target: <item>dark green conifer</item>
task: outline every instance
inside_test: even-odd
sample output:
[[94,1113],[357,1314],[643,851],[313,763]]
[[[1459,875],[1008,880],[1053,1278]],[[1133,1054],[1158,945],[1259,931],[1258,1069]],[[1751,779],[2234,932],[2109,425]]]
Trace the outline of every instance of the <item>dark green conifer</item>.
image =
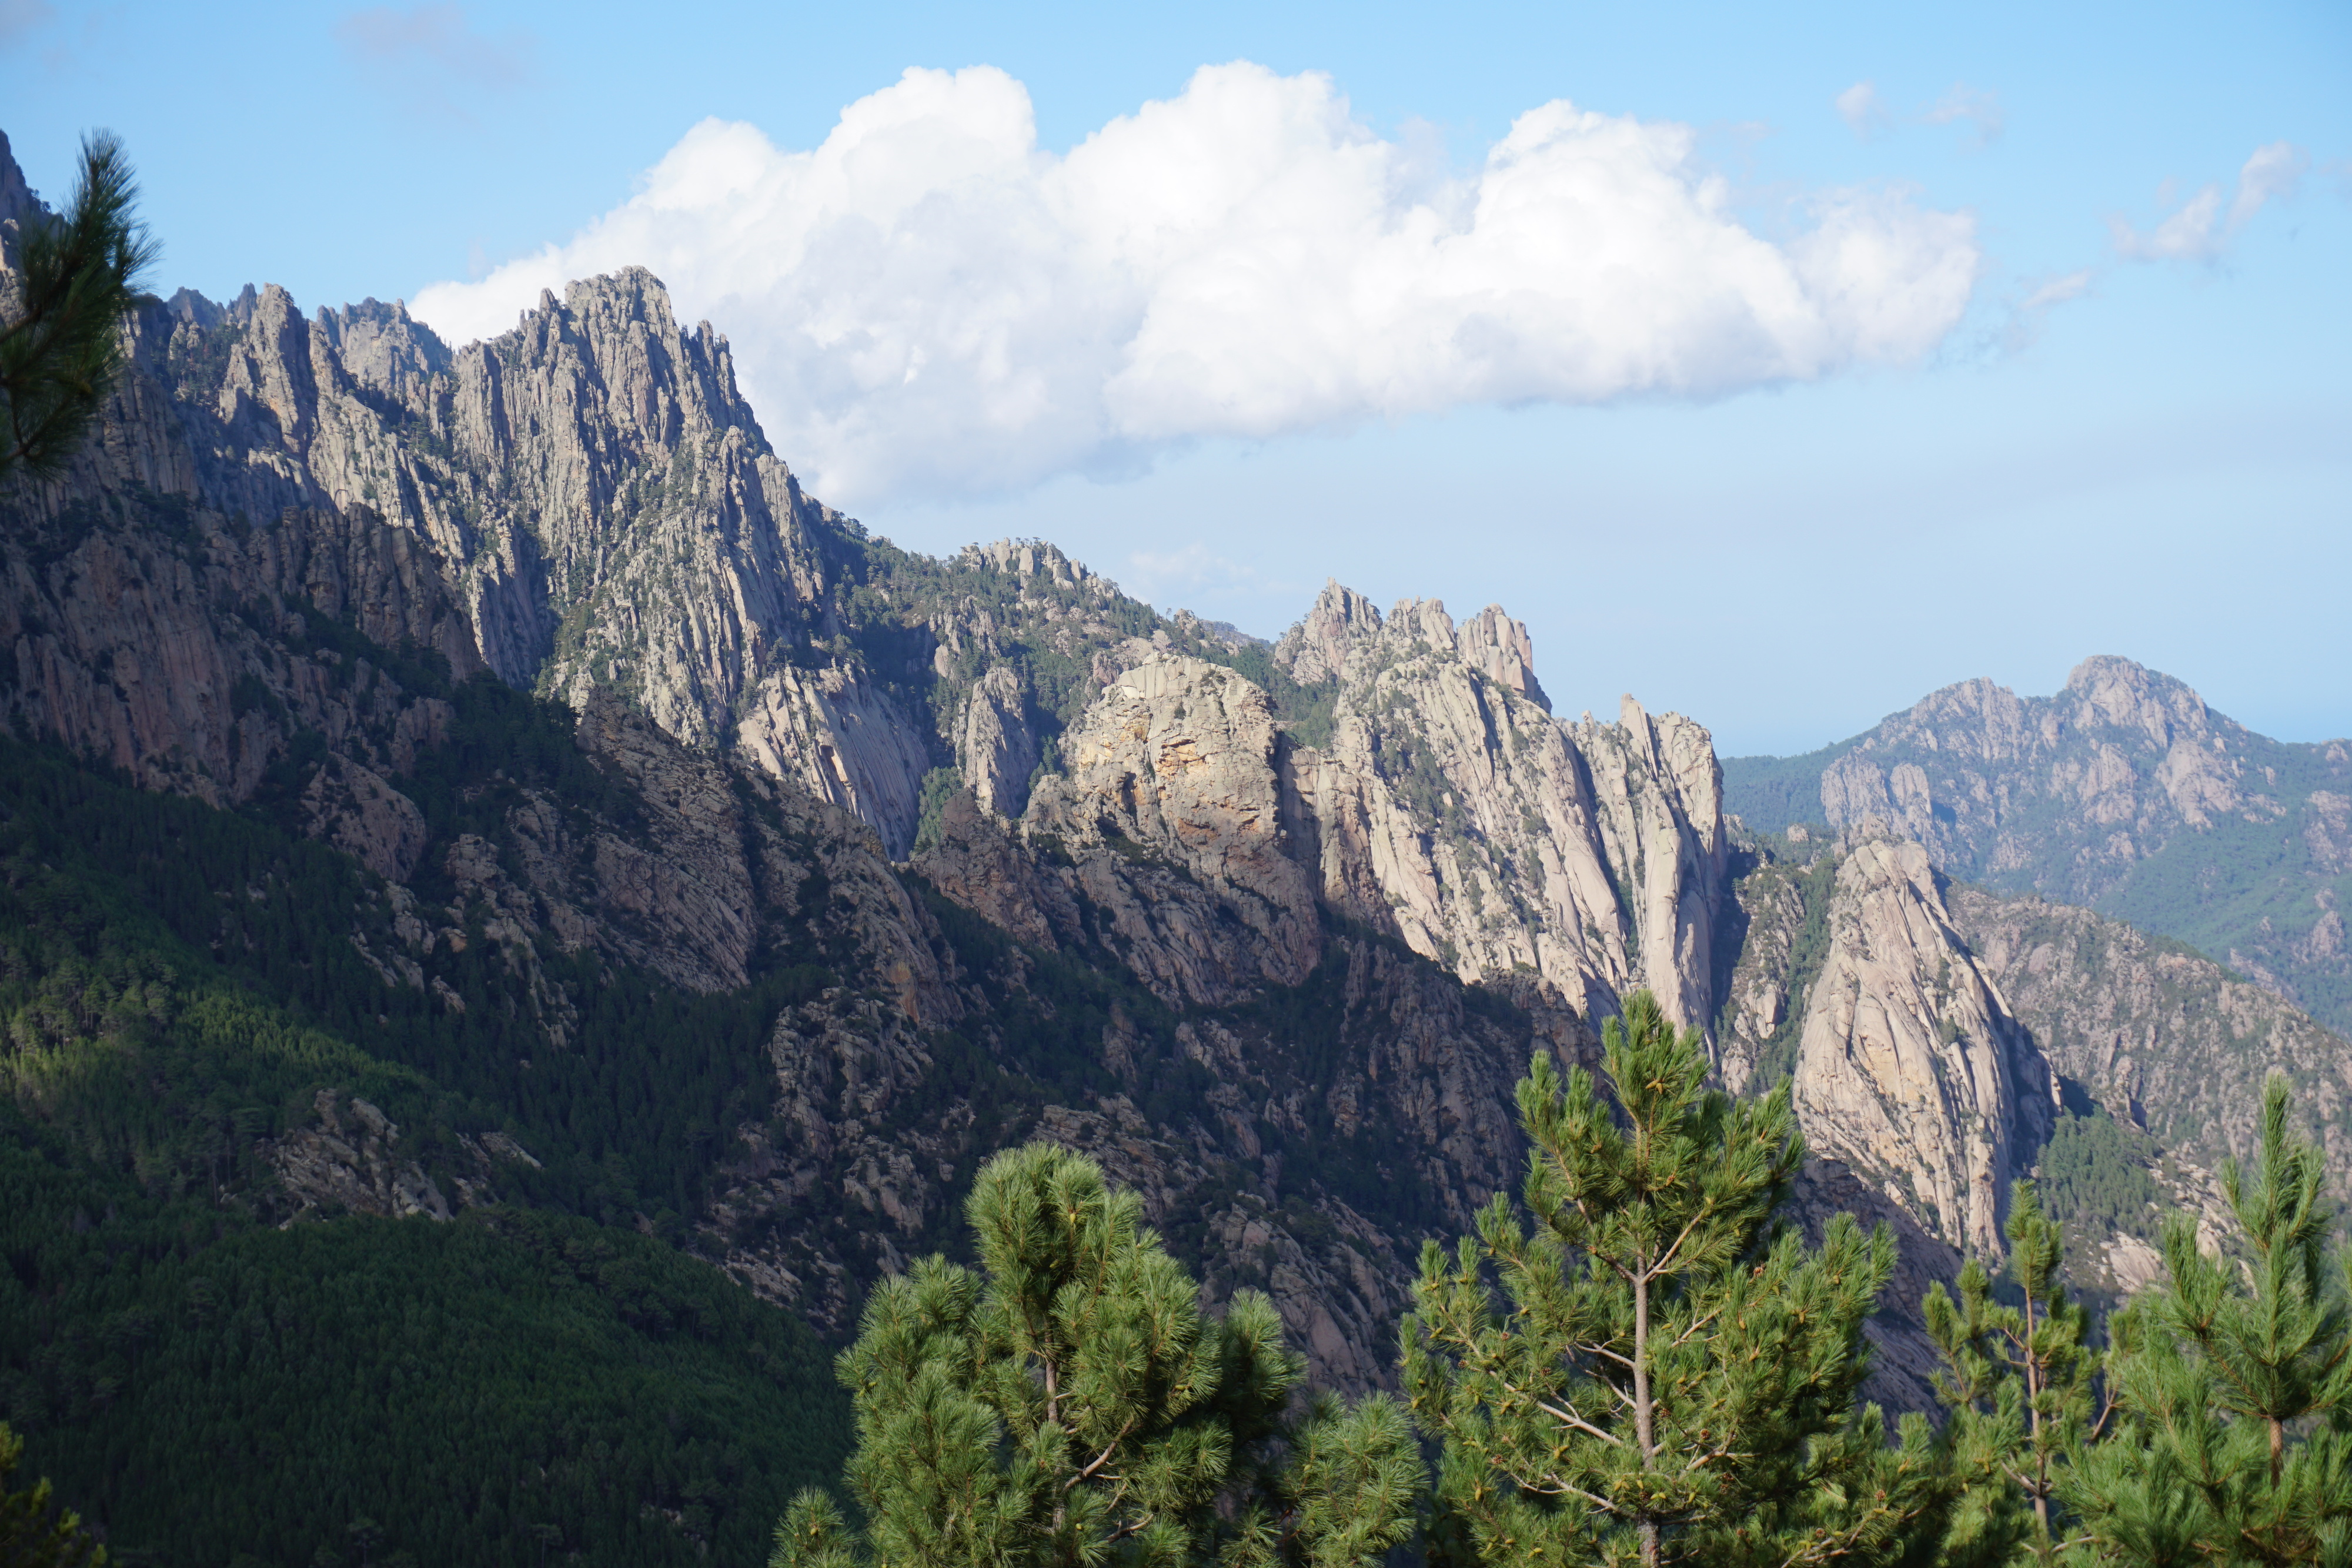
[[23,1443],[5,1423],[0,1423],[0,1563],[9,1568],[104,1568],[108,1552],[81,1525],[78,1514],[53,1507],[51,1484],[45,1478],[25,1490],[11,1490],[10,1478],[22,1458]]
[[2352,1419],[2352,1329],[2341,1270],[2326,1257],[2334,1218],[2319,1153],[2292,1121],[2289,1086],[2274,1076],[2264,1088],[2261,1161],[2249,1181],[2231,1160],[2221,1170],[2224,1193],[2242,1235],[2243,1259],[2201,1252],[2193,1218],[2176,1215],[2162,1233],[2167,1284],[2112,1318],[2107,1374],[2118,1429],[2087,1450],[2066,1490],[2083,1519],[2078,1539],[2095,1561],[2126,1563],[2352,1563],[2352,1448],[2343,1429]]
[[778,1529],[773,1568],[846,1568],[864,1555],[897,1568],[1003,1564],[1307,1563],[1336,1568],[1373,1562],[1410,1531],[1420,1473],[1408,1427],[1395,1403],[1377,1396],[1349,1410],[1328,1397],[1308,1401],[1299,1420],[1286,1419],[1303,1364],[1286,1346],[1274,1305],[1258,1292],[1238,1293],[1222,1321],[1201,1314],[1195,1283],[1142,1225],[1139,1198],[1109,1186],[1090,1159],[1048,1145],[1001,1153],[982,1169],[967,1206],[982,1266],[974,1271],[934,1256],[877,1291],[838,1374],[855,1394],[858,1443],[846,1479],[868,1521],[862,1542],[852,1538],[832,1500],[813,1490],[797,1499]]
[[1891,1448],[1878,1410],[1853,1403],[1868,1362],[1861,1329],[1893,1267],[1894,1247],[1885,1229],[1866,1238],[1850,1216],[1832,1219],[1817,1251],[1774,1219],[1803,1157],[1785,1084],[1761,1102],[1738,1103],[1705,1086],[1709,1064],[1696,1030],[1677,1033],[1645,991],[1604,1028],[1605,1066],[1615,1105],[1580,1067],[1561,1079],[1541,1052],[1518,1087],[1519,1117],[1533,1145],[1522,1197],[1536,1223],[1530,1233],[1499,1193],[1451,1260],[1433,1241],[1424,1249],[1418,1309],[1404,1326],[1405,1376],[1416,1423],[1443,1447],[1433,1539],[1493,1564],[1878,1563],[1901,1559],[1935,1526],[1941,1491],[1926,1421],[1911,1416]]
[[2093,1404],[2095,1360],[2087,1349],[2088,1313],[2068,1299],[2060,1277],[2063,1257],[2061,1227],[2042,1210],[2032,1185],[2021,1181],[2014,1186],[2007,1231],[2012,1249],[2010,1267],[2022,1300],[2011,1307],[1993,1299],[1991,1275],[1973,1258],[1962,1270],[1957,1304],[1938,1281],[1925,1299],[1926,1326],[1947,1363],[1937,1377],[1938,1393],[1952,1413],[1946,1437],[1960,1493],[1946,1546],[1948,1563],[2001,1563],[2020,1552],[2034,1562],[2053,1562],[2064,1542],[2061,1486],[2086,1438]]
[[37,475],[52,472],[72,457],[120,369],[121,319],[136,299],[141,278],[159,251],[132,214],[137,187],[120,141],[101,131],[83,141],[81,176],[66,213],[23,220],[17,236],[13,298],[0,304],[0,481],[20,469]]

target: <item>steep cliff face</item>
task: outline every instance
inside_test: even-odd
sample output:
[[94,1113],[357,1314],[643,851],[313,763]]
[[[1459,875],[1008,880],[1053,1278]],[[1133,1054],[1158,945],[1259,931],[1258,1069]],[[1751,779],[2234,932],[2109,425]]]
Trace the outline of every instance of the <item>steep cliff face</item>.
[[[429,546],[362,515],[298,509],[258,529],[172,497],[134,491],[38,517],[0,510],[0,643],[10,653],[0,700],[21,730],[119,768],[142,783],[228,805],[251,800],[300,737],[320,749],[306,801],[315,830],[387,874],[404,875],[415,855],[414,808],[383,779],[404,771],[444,732],[450,712],[440,699],[417,694],[381,661],[383,646],[426,651],[459,677],[482,667],[463,609],[449,600]],[[341,628],[356,630],[371,645],[351,644]]]
[[722,734],[735,695],[799,634],[823,578],[805,528],[820,515],[770,451],[735,387],[726,344],[706,327],[682,331],[651,275],[635,269],[544,296],[510,334],[452,353],[399,307],[369,303],[305,322],[286,292],[272,287],[216,314],[190,296],[170,332],[164,364],[197,447],[203,495],[215,506],[263,517],[293,505],[368,506],[429,539],[456,565],[491,664],[508,680],[568,693],[585,681],[617,681],[669,731],[693,742]]
[[2120,658],[2096,657],[2081,664],[2053,697],[2024,697],[1981,679],[1943,689],[1857,738],[1806,758],[1735,760],[1735,809],[1761,829],[1813,818],[1842,827],[1877,818],[1918,840],[1950,875],[2096,908],[2218,955],[2336,1030],[2352,1029],[2352,955],[2341,913],[2352,893],[2352,752],[2343,741],[2301,746],[2273,741],[2213,711],[2184,684]]
[[[1790,1077],[1801,1124],[1813,1154],[1874,1195],[1871,1202],[1938,1247],[1998,1254],[1997,1226],[2011,1180],[2033,1176],[2069,1225],[2070,1271],[2077,1285],[2118,1300],[2157,1275],[2152,1239],[2163,1212],[2189,1211],[2212,1239],[2230,1228],[2215,1174],[2223,1159],[2252,1154],[2263,1082],[2274,1071],[2289,1076],[2337,1186],[2352,1191],[2352,1146],[2344,1129],[2351,1046],[2288,1003],[2183,946],[2088,910],[1945,882],[1929,869],[1925,847],[1874,825],[1828,842],[1800,829],[1785,839],[1744,839],[1734,852],[1732,909],[1740,948],[1718,1004],[1725,1080],[1752,1094]],[[1887,1343],[1889,1354],[1925,1365],[1907,1329]]]
[[1170,1005],[1232,1003],[1267,983],[1296,986],[1305,979],[1321,954],[1321,926],[1310,876],[1291,854],[1280,810],[1276,728],[1264,691],[1232,672],[1197,660],[1154,656],[1119,676],[1063,739],[1066,774],[1044,779],[1022,822],[1024,840],[1071,863],[1062,874],[1074,896],[1099,913],[1139,977]]
[[289,509],[372,517],[414,540],[468,622],[477,655],[507,680],[583,706],[593,690],[613,690],[688,745],[741,747],[758,761],[866,819],[899,854],[910,844],[930,748],[923,727],[859,661],[834,657],[835,555],[859,544],[857,529],[802,494],[737,392],[726,342],[707,327],[681,329],[657,280],[635,269],[546,295],[509,334],[453,352],[399,307],[373,301],[305,320],[281,288],[251,289],[226,308],[184,291],[131,321],[131,363],[88,458],[59,482],[14,497],[17,510],[48,523],[133,484],[265,529]]
[[1838,870],[1826,959],[1809,999],[1794,1073],[1796,1106],[1809,1145],[1874,1181],[1934,1234],[1979,1253],[2000,1254],[2009,1189],[2049,1132],[2054,1092],[2048,1068],[1951,923],[1925,851],[1915,842],[1868,838],[1853,847]]
[[1636,985],[1654,988],[1678,1022],[1707,1025],[1713,1017],[1713,928],[1724,894],[1727,848],[1715,758],[1706,730],[1677,715],[1654,719],[1629,697],[1616,725],[1554,721],[1534,679],[1526,630],[1493,606],[1459,629],[1437,601],[1406,601],[1385,619],[1335,582],[1275,653],[1294,673],[1339,667],[1328,749],[1293,753],[1294,787],[1316,848],[1325,898],[1474,981],[1528,971],[1581,1007],[1607,1009]]

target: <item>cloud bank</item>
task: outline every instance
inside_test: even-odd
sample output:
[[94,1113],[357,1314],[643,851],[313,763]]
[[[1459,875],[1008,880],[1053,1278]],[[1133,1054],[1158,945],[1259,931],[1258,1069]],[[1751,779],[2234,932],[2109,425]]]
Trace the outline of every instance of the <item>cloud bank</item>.
[[1727,184],[1695,162],[1692,129],[1548,104],[1523,114],[1474,172],[1456,175],[1360,124],[1329,78],[1239,63],[1200,69],[1181,95],[1115,120],[1064,156],[1039,150],[1027,91],[1002,70],[918,70],[849,107],[815,151],[780,151],[750,124],[703,121],[650,171],[637,194],[570,239],[472,281],[434,284],[413,301],[415,312],[457,343],[507,330],[545,287],[635,263],[665,278],[686,319],[708,318],[726,331],[769,436],[829,497],[849,502],[1013,492],[1059,472],[1131,473],[1169,444],[1213,436],[1251,439],[1475,404],[1720,396],[1751,387],[1920,359],[1949,333],[1969,304],[1980,263],[1970,215],[1923,209],[1901,191],[1840,190],[1812,195],[1792,236],[1766,238],[1733,214]]

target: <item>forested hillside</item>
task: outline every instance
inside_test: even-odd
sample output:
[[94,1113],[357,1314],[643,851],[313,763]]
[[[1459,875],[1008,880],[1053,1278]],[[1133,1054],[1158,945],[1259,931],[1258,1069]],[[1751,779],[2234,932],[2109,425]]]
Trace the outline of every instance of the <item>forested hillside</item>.
[[[536,1552],[544,1528],[593,1561],[693,1562],[707,1549],[753,1556],[783,1497],[839,1465],[847,1413],[815,1337],[798,1321],[678,1254],[670,1244],[708,1179],[707,1142],[686,1136],[755,1071],[758,1040],[656,981],[606,969],[572,1053],[531,1066],[495,974],[457,954],[448,974],[476,1004],[458,1016],[386,991],[348,935],[384,901],[350,858],[256,820],[124,786],[47,748],[0,739],[0,1010],[8,1030],[0,1153],[0,1416],[27,1438],[32,1458],[131,1562],[307,1561],[366,1538],[379,1560],[495,1563]],[[475,694],[520,730],[562,716],[488,687]],[[332,1172],[364,1206],[424,1216],[404,1220],[347,1208],[322,1174]],[[470,1193],[477,1206],[446,1225],[446,1194]]]

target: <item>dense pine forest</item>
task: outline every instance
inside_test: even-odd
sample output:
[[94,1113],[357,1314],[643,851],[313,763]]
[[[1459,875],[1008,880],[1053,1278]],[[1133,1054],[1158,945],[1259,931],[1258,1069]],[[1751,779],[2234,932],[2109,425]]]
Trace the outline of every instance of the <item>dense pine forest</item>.
[[[583,1009],[574,1051],[530,1057],[481,944],[448,957],[443,979],[467,1004],[461,1012],[381,981],[350,936],[385,900],[354,862],[275,825],[268,803],[243,814],[134,789],[52,749],[0,738],[0,1007],[9,1035],[0,1134],[0,1415],[27,1443],[26,1463],[87,1514],[104,1519],[119,1562],[323,1561],[516,1562],[556,1544],[597,1562],[696,1562],[705,1551],[751,1556],[791,1491],[837,1469],[846,1445],[846,1406],[809,1330],[676,1249],[711,1155],[705,1128],[744,1108],[778,999],[824,981],[810,963],[781,963],[745,993],[700,999],[638,972],[572,956]],[[532,1157],[499,1163],[497,1198],[445,1224],[306,1209],[297,1218],[257,1152],[314,1114],[321,1091],[389,1119],[405,1154],[455,1192],[471,1135],[499,1134]],[[497,806],[457,784],[460,769],[493,755],[510,778],[533,768],[584,770],[561,710],[484,681],[453,693],[463,719],[418,792],[452,822]]]

